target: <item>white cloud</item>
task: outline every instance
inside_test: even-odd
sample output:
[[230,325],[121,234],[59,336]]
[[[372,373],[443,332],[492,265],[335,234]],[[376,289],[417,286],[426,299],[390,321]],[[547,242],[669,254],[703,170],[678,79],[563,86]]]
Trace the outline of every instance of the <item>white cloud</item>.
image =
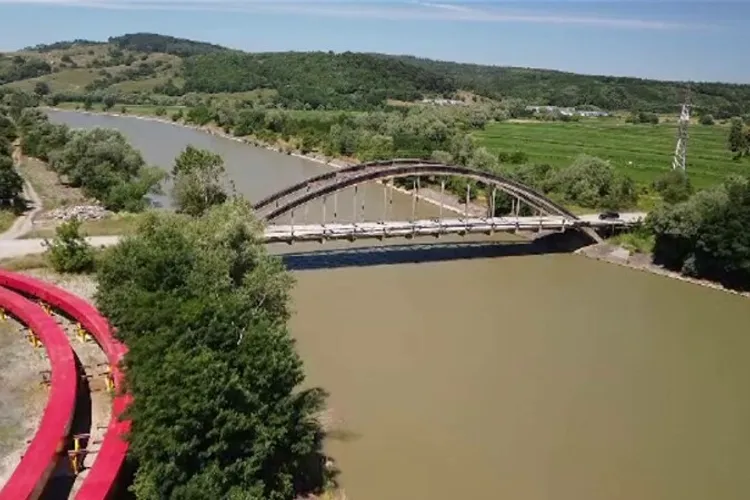
[[568,15],[563,12],[540,12],[528,9],[509,10],[492,3],[405,1],[397,3],[390,2],[331,0],[312,0],[305,2],[297,0],[103,0],[0,0],[0,4],[33,5],[50,5],[107,9],[186,11],[261,12],[272,13],[304,14],[318,16],[346,18],[368,18],[392,20],[453,21],[478,22],[551,24],[609,27],[614,28],[660,30],[701,27],[668,21],[600,16]]

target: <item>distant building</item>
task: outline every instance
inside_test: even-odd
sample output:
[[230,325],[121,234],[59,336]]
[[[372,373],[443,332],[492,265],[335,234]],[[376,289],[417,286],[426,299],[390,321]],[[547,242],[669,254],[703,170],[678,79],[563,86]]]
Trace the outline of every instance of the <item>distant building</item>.
[[576,108],[552,106],[526,106],[526,110],[536,114],[543,113],[551,114],[554,113],[559,113],[560,115],[567,116],[598,117],[602,117],[609,116],[609,113],[602,111],[592,111],[576,110]]
[[451,105],[455,106],[458,105],[465,105],[464,101],[459,100],[447,99],[428,99],[426,98],[421,101],[424,104],[430,104],[442,106],[446,106]]

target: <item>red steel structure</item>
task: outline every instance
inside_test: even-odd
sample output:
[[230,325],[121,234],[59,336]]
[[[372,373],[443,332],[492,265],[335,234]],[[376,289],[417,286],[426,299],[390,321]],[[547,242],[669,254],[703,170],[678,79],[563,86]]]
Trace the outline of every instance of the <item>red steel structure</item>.
[[130,421],[119,419],[132,400],[132,396],[123,392],[124,376],[120,369],[120,363],[127,350],[124,344],[115,339],[108,322],[92,305],[85,300],[56,286],[21,274],[0,270],[0,285],[39,299],[50,306],[76,321],[94,337],[107,357],[115,393],[110,421],[93,465],[76,495],[76,500],[101,500],[112,498],[116,491],[119,476],[123,467],[128,448],[124,435],[130,430]]
[[38,429],[13,473],[0,492],[0,500],[36,499],[41,495],[57,463],[61,453],[65,450],[76,403],[78,380],[78,373],[73,351],[66,335],[59,325],[38,305],[19,294],[4,288],[0,288],[0,306],[32,331],[45,347],[50,365],[50,388],[48,400]]

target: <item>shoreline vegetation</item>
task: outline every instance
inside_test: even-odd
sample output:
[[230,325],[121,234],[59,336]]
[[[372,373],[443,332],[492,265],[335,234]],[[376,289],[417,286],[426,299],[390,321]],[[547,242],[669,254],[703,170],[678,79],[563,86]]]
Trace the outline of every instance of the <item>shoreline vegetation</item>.
[[[323,166],[328,166],[338,169],[357,164],[342,158],[332,158],[317,154],[304,153],[289,146],[282,146],[252,138],[238,137],[225,132],[215,125],[198,125],[156,116],[100,111],[73,110],[59,107],[47,106],[40,109],[62,112],[73,112],[91,115],[99,115],[123,118],[130,118],[161,123],[194,130],[237,142],[310,161]],[[712,281],[689,277],[650,262],[652,254],[628,250],[625,245],[614,244],[610,242],[588,245],[577,250],[573,253],[593,259],[668,278],[676,279],[688,283],[718,290],[745,297],[750,297],[750,293],[734,290]],[[451,199],[451,195],[444,195],[442,201],[439,193],[429,188],[422,188],[416,197],[422,201],[438,206],[442,204],[444,209],[460,214],[464,214],[464,209]],[[469,202],[469,214],[483,214],[486,208],[474,202]],[[392,184],[391,188],[405,195],[413,195],[410,190]]]

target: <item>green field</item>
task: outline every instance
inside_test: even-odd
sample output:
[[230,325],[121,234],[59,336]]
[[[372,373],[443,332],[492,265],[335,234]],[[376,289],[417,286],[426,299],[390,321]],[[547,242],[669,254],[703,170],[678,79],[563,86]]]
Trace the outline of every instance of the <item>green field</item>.
[[[617,168],[626,173],[639,183],[648,184],[670,168],[676,141],[676,124],[644,125],[605,120],[593,120],[566,124],[561,122],[499,123],[490,124],[482,131],[475,134],[480,144],[495,152],[524,151],[532,162],[563,166],[568,165],[578,155],[584,153],[610,160]],[[696,187],[705,187],[720,182],[729,173],[750,174],[750,160],[733,161],[731,153],[727,149],[727,128],[723,126],[706,126],[694,125],[689,128],[688,163],[687,168],[693,183]]]

